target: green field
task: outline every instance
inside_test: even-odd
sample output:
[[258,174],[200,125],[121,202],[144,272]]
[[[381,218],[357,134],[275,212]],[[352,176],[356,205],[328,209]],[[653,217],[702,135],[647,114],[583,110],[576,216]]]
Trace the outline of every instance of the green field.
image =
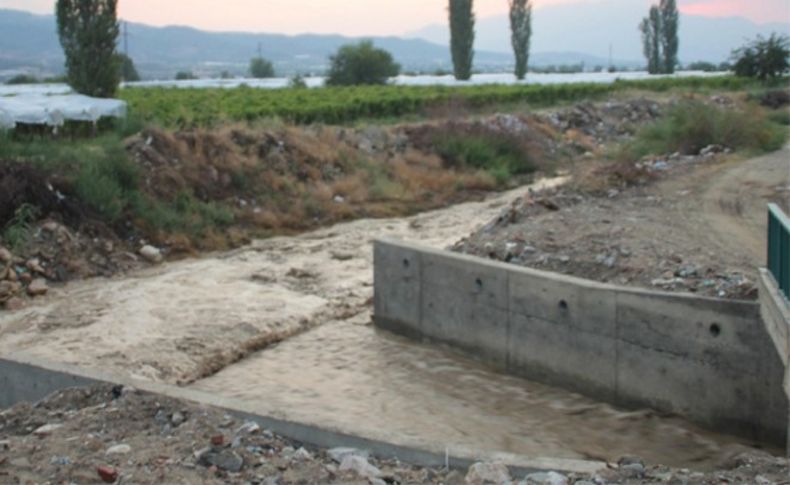
[[362,119],[388,118],[423,114],[428,110],[452,104],[474,109],[508,103],[524,103],[540,106],[597,98],[615,92],[628,90],[665,91],[673,89],[710,90],[745,89],[755,84],[752,80],[727,76],[704,78],[666,78],[637,81],[619,81],[609,84],[505,85],[485,85],[462,87],[422,86],[369,86],[308,89],[257,89],[245,87],[230,89],[128,88],[121,91],[121,98],[129,103],[130,111],[143,122],[178,128],[214,126],[229,121],[250,122],[263,119],[277,118],[294,123],[346,123]]

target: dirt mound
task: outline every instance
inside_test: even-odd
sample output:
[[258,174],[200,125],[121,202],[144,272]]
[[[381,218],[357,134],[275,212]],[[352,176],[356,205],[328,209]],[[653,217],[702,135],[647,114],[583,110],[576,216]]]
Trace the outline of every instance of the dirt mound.
[[90,209],[83,205],[73,194],[67,180],[56,173],[48,173],[31,165],[13,162],[0,162],[0,302],[5,308],[18,309],[25,305],[25,298],[46,295],[49,284],[80,278],[111,275],[134,266],[137,258],[127,253],[126,243],[110,228],[101,222]]
[[[722,214],[722,203],[710,191],[721,192],[717,180],[728,180],[726,158],[710,153],[698,156],[674,156],[662,159],[592,165],[580,169],[567,187],[528,194],[516,200],[493,221],[453,246],[452,250],[516,264],[614,284],[693,293],[720,298],[753,300],[757,297],[756,268],[765,261],[760,251],[750,251],[732,231],[741,230],[750,238],[763,239],[765,232],[762,209],[739,220],[740,214]],[[762,206],[777,195],[777,176],[781,177],[782,154],[748,162],[751,169],[739,169],[755,180],[736,179],[722,193],[728,203],[743,207]]]

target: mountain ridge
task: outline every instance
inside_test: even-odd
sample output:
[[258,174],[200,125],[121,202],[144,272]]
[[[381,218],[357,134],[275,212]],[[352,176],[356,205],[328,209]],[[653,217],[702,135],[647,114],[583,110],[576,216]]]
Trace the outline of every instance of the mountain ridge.
[[[328,65],[328,57],[341,45],[361,39],[372,39],[376,45],[391,52],[406,71],[450,71],[452,67],[449,50],[443,43],[448,36],[446,26],[429,26],[404,36],[350,37],[337,34],[281,34],[234,32],[210,32],[187,26],[154,27],[138,23],[128,23],[130,54],[144,78],[170,79],[178,70],[192,70],[202,76],[218,76],[223,70],[237,76],[245,73],[249,59],[256,55],[260,44],[263,56],[272,60],[279,75],[323,73]],[[637,29],[624,28],[639,11],[633,6],[616,11],[619,16],[608,16],[606,22],[594,20],[607,12],[588,13],[583,11],[571,19],[562,7],[545,7],[536,11],[535,35],[531,63],[533,67],[583,63],[587,66],[605,66],[609,64],[608,43],[601,40],[614,37],[612,30],[625,40],[611,42],[615,47],[614,65],[632,68],[643,65]],[[34,14],[16,10],[0,9],[0,78],[19,72],[28,72],[39,75],[50,75],[62,72],[63,54],[57,39],[54,16]],[[504,16],[483,18],[478,21],[478,39],[476,43],[475,68],[484,71],[509,71],[514,63],[509,49],[509,30]],[[695,43],[702,51],[721,50],[721,36],[708,33]],[[705,27],[693,26],[698,18],[684,17],[680,29],[707,31]],[[685,62],[700,60],[720,61],[724,59],[688,56],[680,59]],[[585,32],[584,42],[573,41],[569,32]],[[552,27],[552,16],[560,15],[562,27]],[[740,36],[753,30],[740,28],[732,37]],[[729,44],[739,46],[744,39],[730,39]],[[681,38],[681,57],[688,47]],[[790,32],[790,25],[775,24]],[[578,52],[578,45],[584,45],[587,52]],[[744,19],[736,19],[739,26]]]

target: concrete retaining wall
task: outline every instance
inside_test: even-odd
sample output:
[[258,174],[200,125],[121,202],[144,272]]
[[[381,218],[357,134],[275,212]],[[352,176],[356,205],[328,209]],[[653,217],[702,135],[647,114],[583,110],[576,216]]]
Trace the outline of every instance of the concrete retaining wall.
[[[779,289],[778,285],[769,271],[765,269],[760,269],[759,287],[761,315],[766,327],[785,366],[784,392],[790,400],[790,304],[783,294]],[[790,457],[790,421],[788,427],[788,434],[787,453]]]
[[448,450],[442,444],[430,449],[420,448],[401,443],[392,443],[349,434],[345,432],[263,415],[256,411],[255,403],[170,385],[141,381],[61,364],[48,362],[22,355],[0,357],[0,410],[21,402],[35,402],[54,392],[68,388],[104,384],[131,386],[140,391],[215,407],[241,419],[255,421],[262,427],[280,435],[306,444],[321,448],[350,447],[367,450],[375,456],[385,459],[395,459],[418,466],[439,467],[447,465],[454,469],[465,470],[476,461],[500,461],[507,464],[514,476],[541,471],[557,471],[567,473],[594,473],[606,467],[603,462],[543,457],[531,457],[502,453],[482,453],[476,450]]
[[506,372],[575,391],[622,407],[646,407],[680,415],[707,427],[784,447],[788,431],[788,399],[783,392],[784,366],[759,316],[759,307],[756,303],[725,301],[684,295],[628,289],[390,241],[375,242],[375,304],[374,319],[377,326],[409,337],[446,344]]

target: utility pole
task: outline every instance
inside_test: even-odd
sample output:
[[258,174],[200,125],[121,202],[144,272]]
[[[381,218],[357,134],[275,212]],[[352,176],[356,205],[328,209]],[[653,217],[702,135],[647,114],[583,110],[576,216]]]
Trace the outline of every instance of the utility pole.
[[128,24],[125,20],[123,23],[123,28],[124,48],[124,54],[128,57],[129,54],[128,49],[128,31],[127,26]]
[[262,53],[262,45],[260,41],[258,44],[258,58],[262,59],[263,58]]
[[611,42],[609,45],[609,66],[610,70],[612,69],[613,65],[613,46]]

